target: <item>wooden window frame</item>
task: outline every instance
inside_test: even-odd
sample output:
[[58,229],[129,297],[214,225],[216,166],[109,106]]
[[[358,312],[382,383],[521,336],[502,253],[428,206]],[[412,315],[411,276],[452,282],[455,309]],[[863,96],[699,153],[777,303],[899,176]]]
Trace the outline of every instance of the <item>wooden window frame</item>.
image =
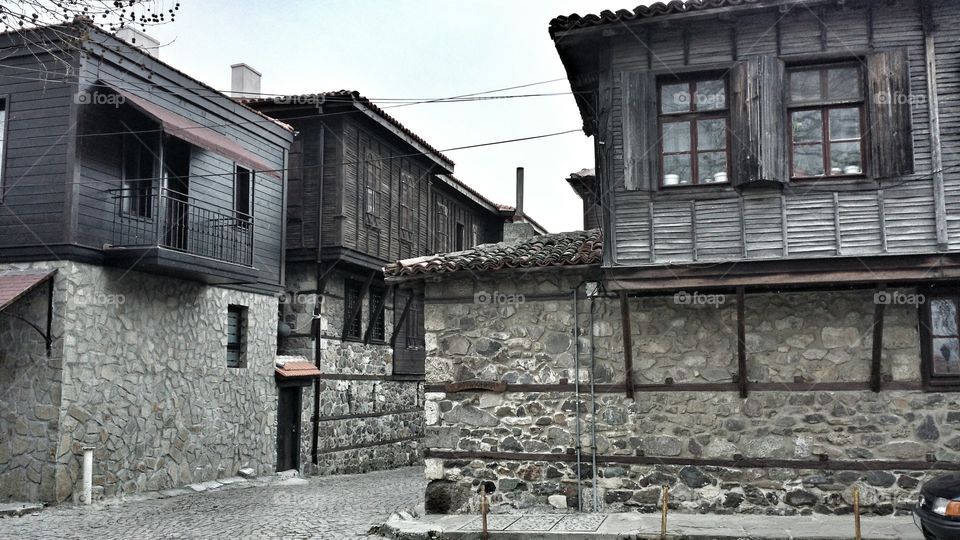
[[[788,167],[790,180],[800,182],[863,179],[868,177],[869,151],[867,124],[866,94],[867,90],[863,66],[860,62],[842,61],[842,62],[808,64],[787,66],[786,97],[786,117],[788,136]],[[860,87],[860,97],[856,99],[846,99],[834,100],[824,99],[814,102],[792,103],[791,74],[802,71],[820,71],[820,96],[827,95],[829,70],[843,67],[855,68],[858,72]],[[831,174],[831,147],[833,143],[855,142],[855,139],[830,140],[830,110],[857,108],[859,113],[860,148],[861,172],[857,174]],[[802,146],[812,146],[819,144],[823,149],[824,176],[795,176],[793,113],[804,111],[820,111],[822,119],[820,143],[798,143]]]
[[466,228],[464,223],[457,221],[455,224],[454,251],[461,251],[467,248],[466,241]]
[[[119,213],[124,217],[145,222],[152,222],[154,218],[154,198],[160,196],[159,190],[154,190],[155,180],[163,176],[163,140],[157,135],[156,142],[152,140],[148,142],[156,146],[147,148],[152,157],[153,164],[151,176],[145,179],[139,178],[132,179],[128,177],[128,162],[132,144],[138,149],[138,158],[143,150],[141,147],[147,143],[144,138],[133,134],[124,134],[121,139],[121,179]],[[135,192],[138,198],[142,196],[138,193],[144,190],[144,185],[146,185],[145,205],[146,213],[131,211],[127,203],[133,195],[127,195]],[[136,181],[136,187],[129,186]],[[150,133],[144,137],[152,137]]]
[[[361,341],[363,338],[363,312],[362,308],[363,298],[363,284],[359,281],[347,278],[344,282],[343,307],[343,339],[351,341]],[[351,303],[351,289],[356,290],[355,299],[353,300],[356,304]],[[347,320],[352,312],[355,312],[353,321]],[[356,326],[356,333],[351,332]]]
[[376,312],[380,302],[386,302],[386,290],[382,287],[371,287],[368,296],[368,312],[370,318],[368,324],[368,332],[370,332],[370,341],[373,343],[382,344],[386,343],[386,306],[377,313]]
[[[366,150],[363,165],[363,220],[366,225],[376,227],[378,224],[378,220],[382,207],[382,195],[381,186],[383,171],[383,164],[379,154],[371,150]],[[371,166],[376,170],[376,175],[371,175]]]
[[[658,138],[657,147],[659,173],[658,186],[662,189],[688,188],[694,186],[726,187],[731,185],[731,163],[730,92],[729,77],[722,73],[710,72],[700,72],[691,74],[657,77],[656,88],[657,134]],[[699,153],[697,135],[697,121],[702,120],[724,119],[726,136],[725,145],[727,182],[701,183],[699,176]],[[665,118],[670,123],[687,122],[690,127],[690,151],[664,153],[663,128]],[[722,108],[703,111],[696,110],[697,102],[695,90],[697,82],[721,80],[724,86],[724,104]],[[691,159],[691,184],[664,185],[665,172],[663,156],[682,155],[689,154]],[[690,99],[690,111],[663,113],[662,86],[682,84],[687,82]],[[717,150],[706,150],[702,152],[717,152]]]
[[[450,213],[449,208],[445,202],[437,200],[435,211],[435,222],[433,227],[435,236],[435,251],[441,253],[449,251],[449,230],[448,232]],[[441,216],[443,217],[441,225]]]
[[10,107],[10,98],[9,94],[0,94],[0,112],[2,112],[3,118],[0,127],[0,137],[3,137],[0,141],[0,204],[2,204],[4,199],[6,188],[7,169],[6,164],[7,162],[9,133]]
[[[241,228],[246,228],[253,223],[255,208],[255,171],[247,167],[234,163],[233,208],[236,220],[236,225]],[[240,184],[241,170],[246,172],[247,176],[247,198],[248,212],[244,213],[239,207],[241,202],[240,197]]]
[[[230,342],[229,331],[227,334],[227,357],[226,366],[232,369],[247,368],[246,354],[247,350],[248,320],[248,309],[246,306],[230,304],[227,310],[227,328],[229,328],[231,316],[235,315],[237,318],[237,342]],[[230,352],[236,352],[237,356],[237,360],[236,364],[232,364],[230,360]]]
[[931,307],[933,300],[942,299],[952,300],[955,304],[956,322],[959,333],[960,331],[960,290],[932,290],[923,292],[925,300],[918,305],[919,328],[921,351],[921,377],[924,389],[928,391],[960,391],[960,373],[953,375],[934,375],[933,354],[932,346],[934,337],[954,337],[952,336],[938,336],[933,333],[932,311]]

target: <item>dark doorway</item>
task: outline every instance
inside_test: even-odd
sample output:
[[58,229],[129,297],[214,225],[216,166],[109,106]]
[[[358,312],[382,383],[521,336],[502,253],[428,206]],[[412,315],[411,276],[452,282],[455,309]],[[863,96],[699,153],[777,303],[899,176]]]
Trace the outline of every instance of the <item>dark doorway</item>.
[[293,469],[299,469],[301,401],[302,390],[300,386],[295,387],[279,387],[278,412],[277,470],[281,471]]
[[162,200],[166,205],[165,245],[172,248],[184,250],[188,249],[189,211],[189,187],[190,145],[176,138],[167,138],[163,150],[163,187]]

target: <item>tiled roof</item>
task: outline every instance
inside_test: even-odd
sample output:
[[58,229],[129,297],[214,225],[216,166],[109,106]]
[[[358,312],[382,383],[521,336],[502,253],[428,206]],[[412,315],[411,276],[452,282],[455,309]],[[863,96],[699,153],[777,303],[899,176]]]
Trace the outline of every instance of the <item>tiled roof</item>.
[[24,296],[36,287],[54,275],[55,271],[45,273],[13,274],[0,275],[0,311]]
[[363,96],[356,90],[342,90],[323,92],[311,94],[291,95],[285,95],[270,97],[244,98],[238,99],[241,103],[252,106],[267,104],[285,105],[332,103],[358,103],[370,109],[395,127],[443,160],[453,166],[454,162],[415,133],[407,128],[401,123],[367,98]]
[[468,250],[427,256],[399,261],[385,267],[384,272],[387,277],[399,277],[448,273],[463,271],[484,272],[505,269],[526,269],[599,264],[602,256],[602,237],[598,229],[577,231],[536,236],[515,241],[480,245]]
[[277,357],[275,376],[280,379],[303,378],[313,378],[321,374],[318,368],[312,363],[307,361],[302,357]]
[[577,14],[555,17],[550,23],[549,27],[551,36],[555,36],[558,32],[618,22],[628,22],[633,20],[673,14],[758,3],[761,0],[689,0],[685,2],[678,0],[672,0],[666,3],[657,2],[648,6],[641,5],[632,10],[624,9],[615,11],[605,10],[598,15],[592,14],[581,16]]

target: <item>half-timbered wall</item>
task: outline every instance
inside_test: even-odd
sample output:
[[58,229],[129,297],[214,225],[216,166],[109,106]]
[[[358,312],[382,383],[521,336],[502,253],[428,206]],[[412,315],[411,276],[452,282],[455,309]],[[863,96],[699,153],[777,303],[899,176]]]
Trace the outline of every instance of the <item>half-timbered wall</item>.
[[[614,193],[606,200],[610,212],[605,265],[635,266],[679,262],[924,253],[937,252],[934,184],[924,51],[924,36],[919,2],[848,2],[844,8],[831,4],[820,7],[795,6],[788,12],[769,11],[738,17],[664,26],[653,24],[609,38],[607,71],[601,74],[600,100],[609,105],[610,117],[600,124],[600,135],[610,149],[602,158],[609,171],[605,183]],[[914,174],[899,177],[824,183],[788,183],[781,187],[748,187],[738,191],[728,185],[627,191],[624,187],[625,145],[626,116],[623,91],[628,74],[638,72],[664,74],[731,68],[734,62],[753,55],[775,55],[787,60],[802,55],[856,56],[876,51],[902,48],[907,51],[913,138]],[[948,249],[960,249],[960,155],[957,151],[960,108],[949,96],[960,90],[960,49],[944,31],[935,32],[943,158]],[[948,1],[931,2],[933,19],[942,30],[960,24],[960,15]]]

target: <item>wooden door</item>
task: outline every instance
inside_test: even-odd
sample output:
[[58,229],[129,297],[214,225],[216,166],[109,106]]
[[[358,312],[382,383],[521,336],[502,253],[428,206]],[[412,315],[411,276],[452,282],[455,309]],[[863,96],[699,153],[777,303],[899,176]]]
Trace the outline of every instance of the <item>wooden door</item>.
[[295,469],[299,470],[301,401],[302,391],[301,387],[288,387],[279,389],[278,406],[277,471]]

